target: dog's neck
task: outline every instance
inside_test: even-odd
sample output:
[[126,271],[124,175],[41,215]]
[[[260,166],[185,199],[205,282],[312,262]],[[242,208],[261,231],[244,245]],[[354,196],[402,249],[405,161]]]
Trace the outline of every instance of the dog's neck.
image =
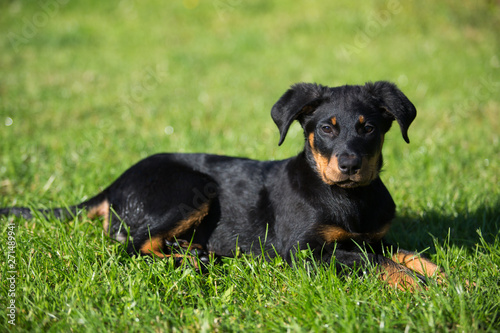
[[302,150],[296,157],[289,159],[288,168],[288,175],[290,184],[298,189],[300,193],[305,193],[304,198],[309,201],[311,205],[323,207],[321,210],[327,215],[331,215],[331,220],[336,222],[340,225],[345,226],[349,232],[372,232],[379,229],[388,223],[394,218],[395,212],[395,205],[387,189],[379,177],[375,178],[369,185],[350,188],[345,188],[324,183],[315,168],[314,162],[307,157],[307,152]]

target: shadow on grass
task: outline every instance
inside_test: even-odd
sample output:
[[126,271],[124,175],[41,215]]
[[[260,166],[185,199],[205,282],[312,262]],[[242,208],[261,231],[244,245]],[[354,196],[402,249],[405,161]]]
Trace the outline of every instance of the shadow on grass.
[[423,212],[418,216],[409,214],[401,215],[394,220],[391,230],[386,238],[392,243],[398,245],[402,248],[410,250],[419,250],[430,249],[426,252],[435,253],[435,248],[433,238],[440,244],[450,244],[448,245],[468,249],[474,249],[476,244],[480,243],[480,236],[488,243],[493,243],[495,239],[500,233],[500,201],[493,205],[484,206],[472,211],[466,209],[462,212],[454,214],[450,214],[446,212],[433,210]]

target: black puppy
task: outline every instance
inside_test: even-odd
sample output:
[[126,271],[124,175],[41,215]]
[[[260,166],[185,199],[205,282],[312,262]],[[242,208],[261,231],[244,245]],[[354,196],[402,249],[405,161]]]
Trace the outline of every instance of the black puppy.
[[[300,83],[291,87],[272,108],[271,114],[280,132],[281,145],[293,120],[298,120],[303,127],[305,138],[305,149],[296,157],[280,161],[261,161],[205,154],[161,154],[150,156],[130,168],[105,190],[91,199],[68,209],[40,210],[43,215],[52,214],[59,218],[69,217],[86,208],[90,217],[103,216],[105,230],[114,238],[128,243],[128,253],[180,257],[173,249],[174,245],[220,256],[233,256],[237,248],[243,251],[272,256],[276,253],[288,260],[300,248],[311,248],[316,259],[329,262],[334,256],[336,265],[343,267],[363,266],[369,262],[378,266],[381,278],[401,288],[413,288],[423,277],[439,273],[435,264],[413,253],[399,250],[391,259],[383,256],[382,238],[388,230],[395,213],[395,204],[379,176],[382,165],[382,148],[384,137],[394,120],[398,122],[404,139],[408,142],[407,130],[416,115],[416,108],[395,85],[384,81],[357,86],[344,86],[332,88],[314,84]],[[12,214],[31,219],[33,213],[27,208],[12,207],[0,210],[0,214]]]

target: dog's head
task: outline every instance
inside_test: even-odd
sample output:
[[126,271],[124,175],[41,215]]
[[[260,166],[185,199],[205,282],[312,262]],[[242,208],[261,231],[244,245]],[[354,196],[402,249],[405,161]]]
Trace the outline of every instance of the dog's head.
[[394,120],[398,121],[404,140],[409,143],[407,131],[416,114],[416,108],[394,84],[384,81],[367,83],[363,86],[344,86],[332,88],[315,84],[301,83],[292,86],[278,101],[272,108],[271,114],[280,132],[280,146],[283,142],[291,124],[296,118],[302,125],[306,139],[305,148],[306,154],[324,183],[348,188],[367,185],[378,177],[382,164],[382,147],[385,133],[389,130]]

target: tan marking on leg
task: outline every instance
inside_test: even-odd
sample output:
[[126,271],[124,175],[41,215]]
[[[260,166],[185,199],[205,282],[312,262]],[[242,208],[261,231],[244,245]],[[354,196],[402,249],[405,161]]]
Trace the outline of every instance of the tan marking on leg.
[[401,251],[393,255],[392,258],[394,261],[422,275],[429,277],[435,276],[438,278],[438,282],[443,282],[445,275],[438,266],[429,260],[420,256],[416,253]]
[[353,238],[354,234],[347,231],[339,226],[328,225],[326,226],[321,226],[319,232],[322,238],[328,243],[332,243],[334,242],[347,240]]
[[445,283],[446,276],[437,265],[415,253],[404,251],[399,251],[392,256],[392,260],[380,265],[382,273],[379,277],[383,280],[386,281],[402,290],[407,290],[414,291],[423,287],[418,284],[418,279],[412,276],[413,272],[417,273],[426,277],[435,277],[439,284]]
[[411,275],[411,271],[405,267],[394,262],[390,263],[388,262],[380,265],[379,269],[381,273],[379,277],[382,280],[388,283],[392,286],[401,290],[406,291],[413,291],[421,289],[417,279]]
[[110,233],[109,232],[109,214],[110,206],[108,200],[105,200],[102,202],[97,206],[91,207],[87,214],[88,218],[93,219],[97,217],[102,216],[104,217],[103,224],[103,228],[106,234]]
[[378,241],[382,239],[388,231],[390,227],[390,223],[386,223],[379,231],[368,233],[357,233],[349,232],[342,228],[338,226],[332,225],[324,225],[319,227],[319,233],[326,243],[331,243],[339,241],[343,241],[351,239],[361,241]]
[[206,215],[208,215],[210,204],[209,202],[206,202],[201,205],[199,209],[197,209],[187,218],[178,222],[178,224],[166,234],[166,238],[170,240],[181,235],[193,227],[197,227],[201,222]]
[[[200,208],[196,210],[187,218],[178,222],[174,228],[163,234],[153,236],[149,239],[141,246],[140,251],[144,254],[154,254],[161,258],[166,256],[161,252],[164,247],[164,243],[165,239],[172,240],[186,232],[192,228],[198,226],[201,222],[204,217],[208,214],[209,210],[209,201],[200,206]],[[188,245],[188,251],[190,248]]]
[[186,253],[182,254],[183,253],[164,254],[162,250],[163,248],[165,238],[162,236],[156,236],[144,243],[140,250],[142,254],[154,255],[160,258],[173,258],[182,259],[181,263],[173,261],[177,266],[181,266],[188,262],[195,269],[200,269],[197,257],[188,253],[192,249],[202,249],[201,245],[197,244],[188,244],[185,249]]
[[140,249],[141,253],[146,254],[153,254],[157,256],[162,258],[165,257],[165,253],[164,255],[161,250],[162,250],[164,242],[164,238],[161,234],[160,236],[156,236],[152,237],[145,242],[141,247]]

